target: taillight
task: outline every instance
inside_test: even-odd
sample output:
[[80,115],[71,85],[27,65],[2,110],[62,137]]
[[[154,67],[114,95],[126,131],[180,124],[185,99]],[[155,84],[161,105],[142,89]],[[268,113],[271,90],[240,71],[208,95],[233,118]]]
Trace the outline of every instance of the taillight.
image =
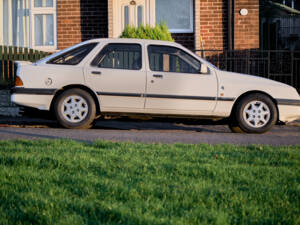
[[23,82],[19,76],[16,76],[14,84],[14,86],[18,87],[16,86],[23,86]]

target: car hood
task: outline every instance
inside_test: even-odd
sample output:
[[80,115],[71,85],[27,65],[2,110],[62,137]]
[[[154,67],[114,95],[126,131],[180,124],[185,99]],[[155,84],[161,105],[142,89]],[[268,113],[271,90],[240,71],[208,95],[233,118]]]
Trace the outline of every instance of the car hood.
[[295,88],[283,83],[261,77],[243,74],[224,71],[218,71],[218,76],[219,84],[220,88],[224,89],[225,93],[227,93],[227,96],[234,97],[240,96],[242,94],[251,91],[257,91],[264,92],[270,95],[274,98],[276,98],[299,99],[299,95]]

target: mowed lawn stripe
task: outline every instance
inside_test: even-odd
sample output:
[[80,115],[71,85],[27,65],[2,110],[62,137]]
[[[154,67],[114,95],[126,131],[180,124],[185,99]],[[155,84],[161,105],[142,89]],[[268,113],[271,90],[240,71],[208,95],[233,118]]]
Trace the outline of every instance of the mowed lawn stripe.
[[158,144],[118,143],[98,141],[93,144],[87,144],[66,140],[20,141],[0,141],[0,224],[144,224],[260,224],[300,224],[300,146],[285,147],[217,145],[190,145],[180,144],[168,145]]

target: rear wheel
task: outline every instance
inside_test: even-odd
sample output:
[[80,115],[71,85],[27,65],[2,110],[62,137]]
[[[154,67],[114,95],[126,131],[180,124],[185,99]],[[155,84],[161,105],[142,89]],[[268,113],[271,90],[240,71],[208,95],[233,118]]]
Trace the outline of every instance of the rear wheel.
[[79,129],[83,129],[90,128],[92,123],[95,118],[96,112],[95,102],[89,93],[80,89],[69,89],[61,94],[56,100],[54,104],[54,108],[57,120],[62,126],[66,128]]
[[277,110],[275,105],[272,100],[268,97],[262,94],[252,94],[243,98],[236,106],[232,114],[231,121],[229,124],[231,130],[236,133],[262,133],[266,132],[272,128],[275,124],[277,120],[278,116]]

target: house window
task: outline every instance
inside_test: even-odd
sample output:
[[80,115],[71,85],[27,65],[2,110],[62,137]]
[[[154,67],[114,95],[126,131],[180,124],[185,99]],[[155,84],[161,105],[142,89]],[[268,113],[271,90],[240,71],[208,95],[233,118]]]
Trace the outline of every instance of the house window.
[[56,0],[2,0],[0,3],[0,45],[6,45],[26,47],[47,51],[52,51],[56,49]]
[[166,22],[167,25],[170,30],[171,33],[192,33],[193,31],[193,0],[156,0],[156,23]]

